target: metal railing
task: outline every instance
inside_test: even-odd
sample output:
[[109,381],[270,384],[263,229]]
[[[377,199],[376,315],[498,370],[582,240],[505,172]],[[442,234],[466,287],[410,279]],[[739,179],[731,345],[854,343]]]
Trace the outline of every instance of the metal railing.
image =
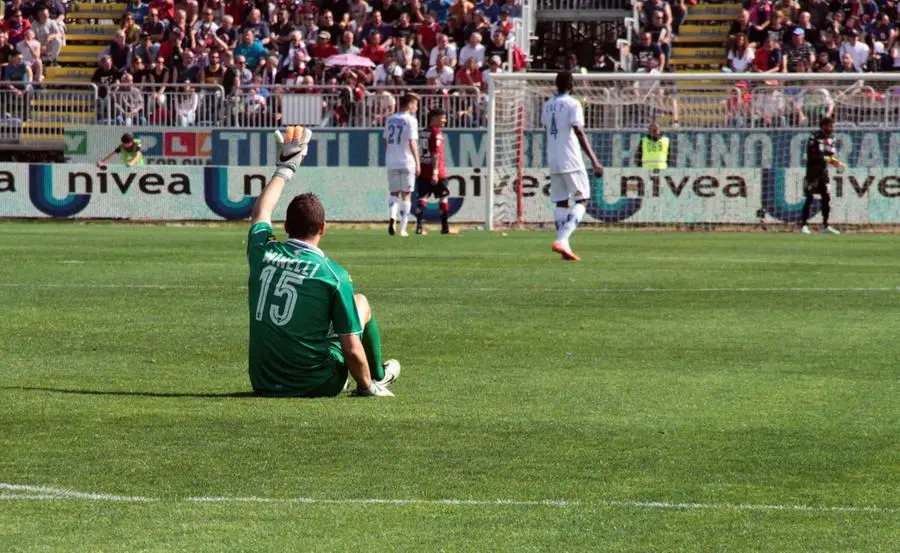
[[630,3],[625,0],[536,0],[538,10],[569,11],[583,10],[584,11],[590,10],[625,11],[630,7]]
[[298,124],[313,126],[345,126],[356,122],[357,115],[352,108],[353,91],[350,87],[342,86],[273,85],[262,87],[256,85],[246,85],[238,88],[229,100],[229,125],[243,127],[273,127],[281,125]]
[[20,82],[0,81],[0,142],[20,142],[24,139],[37,139],[62,140],[65,127],[74,124],[92,123],[98,92],[97,86],[90,84],[66,82],[48,83],[35,87],[32,83]]
[[228,104],[224,89],[221,85],[201,84],[169,84],[140,83],[136,84],[116,84],[100,88],[99,92],[101,97],[97,103],[96,120],[99,124],[132,126],[147,125],[183,127],[190,126],[221,126],[227,123],[227,112]]
[[417,87],[386,86],[373,88],[368,91],[363,108],[362,126],[381,128],[386,118],[397,111],[397,97],[408,91],[416,94],[421,98],[417,114],[420,128],[427,125],[428,112],[437,108],[443,109],[448,119],[447,127],[463,129],[483,128],[486,124],[486,97],[476,86]]

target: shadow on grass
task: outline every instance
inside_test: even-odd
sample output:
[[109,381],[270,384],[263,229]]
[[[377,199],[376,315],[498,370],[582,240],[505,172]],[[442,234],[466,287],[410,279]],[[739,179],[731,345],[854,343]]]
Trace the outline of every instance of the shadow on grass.
[[112,396],[127,396],[144,397],[167,398],[238,398],[265,397],[249,391],[226,393],[199,393],[177,392],[146,392],[124,391],[87,390],[75,389],[64,389],[44,387],[12,386],[1,386],[0,390],[42,392],[62,394],[83,395]]

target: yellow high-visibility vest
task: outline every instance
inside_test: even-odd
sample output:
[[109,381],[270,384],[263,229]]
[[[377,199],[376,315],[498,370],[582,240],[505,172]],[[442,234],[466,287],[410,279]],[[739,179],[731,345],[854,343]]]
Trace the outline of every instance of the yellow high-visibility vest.
[[658,169],[666,169],[668,160],[670,142],[668,137],[662,137],[658,140],[654,141],[647,136],[644,136],[641,141],[643,168]]

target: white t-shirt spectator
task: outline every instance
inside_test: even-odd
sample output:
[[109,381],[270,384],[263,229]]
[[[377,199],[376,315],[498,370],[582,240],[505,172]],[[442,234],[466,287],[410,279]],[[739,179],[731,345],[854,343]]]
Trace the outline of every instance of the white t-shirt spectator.
[[406,169],[414,172],[416,164],[409,146],[410,140],[418,140],[418,124],[415,117],[405,111],[396,113],[388,118],[385,125],[383,136],[387,142],[386,155],[386,168],[391,169]]
[[556,174],[577,171],[583,171],[585,167],[579,143],[574,131],[574,127],[584,128],[584,112],[580,102],[568,94],[558,94],[543,104],[541,122],[545,127],[546,131],[547,157],[549,161],[551,174]]
[[479,66],[484,65],[485,51],[485,47],[479,43],[474,48],[467,44],[460,49],[459,58],[459,65],[464,66],[467,60],[472,57],[475,57]]
[[386,67],[384,63],[379,65],[375,69],[373,85],[377,86],[394,85],[392,77],[403,77],[403,69],[398,64],[394,63],[390,67]]
[[426,73],[426,79],[438,78],[441,84],[446,86],[453,85],[455,78],[455,74],[452,68],[447,65],[445,65],[439,75],[437,68],[434,66],[430,68]]
[[864,70],[870,54],[870,49],[868,45],[857,39],[856,46],[852,45],[849,41],[843,43],[839,50],[839,56],[842,57],[845,53],[849,53],[853,61],[854,67],[858,70]]
[[746,47],[742,56],[737,52],[733,50],[729,50],[727,58],[731,66],[735,72],[744,72],[749,71],[753,63],[755,54],[755,50]]
[[[458,56],[458,51],[455,45],[449,44],[443,54],[446,59],[448,65],[452,65],[456,63]],[[433,66],[436,65],[437,56],[441,53],[439,46],[435,46],[430,52],[429,61],[429,66]]]

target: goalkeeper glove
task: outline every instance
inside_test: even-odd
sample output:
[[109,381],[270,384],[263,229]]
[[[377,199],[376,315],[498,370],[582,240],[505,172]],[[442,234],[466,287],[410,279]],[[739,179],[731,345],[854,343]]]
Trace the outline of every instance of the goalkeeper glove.
[[275,139],[278,146],[279,155],[274,175],[281,177],[287,182],[289,182],[307,154],[308,150],[308,146],[312,136],[312,131],[308,128],[301,126],[289,126],[286,130],[286,136],[282,135],[280,131],[275,130]]

